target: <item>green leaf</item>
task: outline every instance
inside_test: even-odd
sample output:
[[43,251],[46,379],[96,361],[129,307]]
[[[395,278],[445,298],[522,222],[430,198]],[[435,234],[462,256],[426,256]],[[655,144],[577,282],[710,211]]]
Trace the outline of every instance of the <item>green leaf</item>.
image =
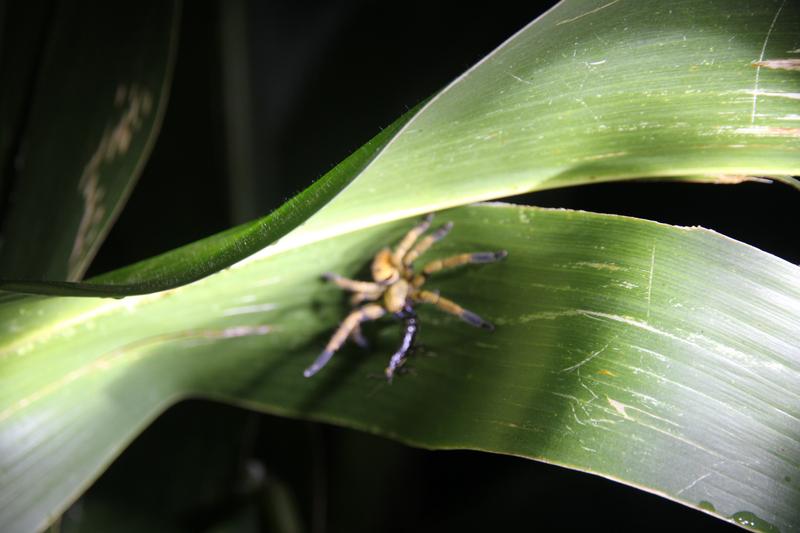
[[800,37],[795,22],[800,16],[800,3],[783,1],[695,2],[637,2],[633,4],[614,1],[563,1],[460,77],[437,96],[412,120],[376,161],[305,230],[329,236],[366,223],[378,223],[458,205],[544,189],[613,180],[668,177],[725,182],[733,176],[770,176],[800,188],[789,176],[797,174],[800,157],[800,77],[797,70]]
[[[800,4],[785,2],[738,1],[735,8],[724,2],[682,2],[666,5],[655,0],[632,3],[569,1],[561,3],[519,33],[429,101],[412,120],[394,125],[402,129],[341,194],[303,228],[308,240],[322,239],[359,228],[444,208],[531,191],[603,181],[652,178],[731,183],[764,175],[800,188],[790,176],[797,173],[800,148],[799,111],[800,78],[794,66],[800,41],[794,22],[800,15]],[[111,286],[15,283],[1,282],[2,289],[68,294],[125,295],[165,289],[192,281],[226,266],[273,242],[282,233],[247,231],[282,220],[283,214],[253,223],[118,274],[97,281]],[[299,206],[309,201],[301,195],[294,199]]]
[[367,376],[380,374],[398,341],[399,327],[388,320],[367,329],[373,350],[343,349],[319,375],[305,380],[301,373],[322,348],[343,311],[343,294],[318,280],[320,272],[329,270],[352,276],[361,272],[375,250],[399,237],[408,227],[407,221],[369,229],[248,262],[216,276],[165,293],[114,300],[27,297],[0,308],[0,324],[26,333],[6,339],[0,353],[0,456],[3,487],[0,524],[10,530],[36,528],[70,502],[153,417],[182,396],[205,397],[278,414],[322,420],[361,429],[429,448],[466,448],[518,455],[598,473],[706,510],[732,520],[746,511],[786,531],[800,524],[796,499],[800,468],[800,434],[797,423],[800,385],[800,268],[706,230],[677,228],[634,219],[589,213],[497,205],[459,208],[439,218],[456,222],[454,231],[430,257],[439,257],[466,250],[508,249],[508,261],[466,269],[432,279],[429,285],[498,324],[495,333],[478,330],[432,310],[422,309],[422,351],[411,360],[415,372],[388,383]]
[[155,142],[166,106],[177,45],[179,14],[178,1],[117,3],[65,1],[55,5],[52,25],[36,80],[29,115],[17,160],[17,170],[9,212],[4,213],[3,244],[0,256],[0,271],[5,278],[76,280],[81,278],[137,180]]
[[[342,424],[431,448],[467,448],[519,455],[589,471],[643,488],[753,528],[798,529],[800,345],[800,268],[706,230],[677,228],[622,217],[499,206],[462,207],[449,213],[457,228],[430,257],[484,249],[508,248],[509,260],[440,276],[430,285],[499,325],[492,335],[431,311],[422,311],[422,352],[413,362],[415,373],[389,384],[366,376],[379,373],[397,344],[398,326],[383,322],[367,330],[374,347],[366,354],[346,347],[321,374],[308,381],[300,374],[324,345],[344,310],[342,294],[318,281],[320,272],[360,275],[376,250],[401,236],[413,214],[512,193],[605,180],[660,177],[728,182],[752,176],[780,177],[798,172],[798,76],[785,63],[800,46],[794,25],[800,7],[793,3],[629,2],[563,2],[431,100],[397,135],[385,137],[340,183],[344,189],[311,219],[274,245],[215,275],[182,287],[118,301],[10,296],[0,301],[0,482],[0,493],[0,528],[41,528],[81,492],[144,426],[173,402],[188,396],[206,397],[274,413]],[[217,270],[271,241],[277,235],[236,230],[104,277],[94,293],[117,294],[171,287]],[[90,285],[17,285],[25,290],[93,291]],[[314,212],[300,196],[290,211],[302,219]],[[218,259],[241,245],[247,252]]]
[[0,280],[0,290],[67,296],[108,296],[115,297],[149,293],[174,288],[208,276],[251,255],[295,229],[344,189],[370,162],[416,112],[415,108],[409,111],[331,170],[321,179],[265,217],[233,228],[161,255],[97,277],[85,283],[56,281]]

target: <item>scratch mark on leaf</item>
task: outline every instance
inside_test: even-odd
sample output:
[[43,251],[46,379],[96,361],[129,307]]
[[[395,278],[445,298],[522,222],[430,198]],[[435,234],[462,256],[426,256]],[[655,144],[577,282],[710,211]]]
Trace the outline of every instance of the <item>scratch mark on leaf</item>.
[[264,303],[266,304],[261,304],[228,308],[223,312],[223,316],[230,316],[234,315],[256,313],[272,311],[278,307],[276,304],[270,303]]
[[[623,156],[628,154],[627,150],[618,152],[607,153],[589,156],[582,158],[584,160],[597,160]],[[596,119],[599,117],[595,117]]]
[[[657,420],[667,425],[672,426],[675,428],[681,428],[680,424],[666,418],[654,414],[644,409],[630,405],[619,403],[624,406],[626,410],[635,411],[648,418]],[[636,392],[627,391],[636,396],[647,398],[647,396]],[[641,423],[642,420],[641,416],[635,420]],[[650,399],[658,403],[654,398]]]
[[262,335],[269,333],[274,329],[269,326],[265,325],[249,326],[236,326],[230,327],[220,330],[209,330],[197,332],[192,335],[193,336],[206,339],[230,338],[234,338],[247,336]]
[[753,66],[781,70],[800,70],[800,59],[774,59],[772,60],[767,60],[752,62]]
[[599,398],[594,392],[591,388],[589,388],[581,379],[580,383],[581,387],[588,391],[591,396],[591,399],[585,402],[584,401],[584,405],[588,405],[594,402],[594,400],[595,400]]
[[609,424],[613,425],[617,424],[617,421],[609,419],[599,419],[591,418],[586,409],[583,409],[584,413],[587,417],[586,420],[581,420],[577,413],[574,402],[570,402],[570,406],[574,419],[579,425],[584,426],[590,426],[601,429],[609,429],[602,424]]
[[571,411],[572,409],[573,416],[576,422],[577,423],[582,426],[584,426],[587,424],[580,420],[577,414],[574,403],[570,403]]
[[747,91],[754,96],[754,100],[758,96],[765,96],[780,97],[792,99],[796,100],[800,100],[800,93],[788,92],[780,92],[757,90],[752,91]]
[[709,472],[699,477],[675,493],[676,496],[681,494],[687,490],[691,489],[693,487],[699,482],[709,477],[713,473]]
[[800,136],[800,128],[790,128],[766,126],[750,126],[752,127],[740,128],[735,129],[735,133],[742,134],[770,137],[796,137]]
[[755,120],[757,105],[757,98],[759,90],[759,80],[761,67],[758,63],[764,62],[764,57],[768,41],[775,26],[777,20],[787,0],[783,0],[783,1],[776,12],[769,28],[762,46],[759,58],[756,64],[756,70],[751,117],[751,124],[754,124]]
[[582,105],[592,116],[595,121],[600,122],[600,118],[588,104],[587,104],[583,98],[575,98],[574,100]]
[[[782,369],[785,365],[774,361],[766,361],[730,346],[703,336],[697,333],[679,332],[673,332],[657,328],[645,321],[629,316],[584,309],[567,309],[569,310],[543,312],[526,315],[514,319],[496,318],[495,323],[499,325],[514,324],[520,324],[536,320],[555,320],[560,318],[577,317],[582,316],[594,320],[603,321],[607,320],[623,324],[646,331],[672,341],[681,343],[701,351],[713,353],[720,357],[724,357],[742,371],[751,374],[756,373],[754,369],[761,368]],[[638,350],[644,350],[635,346]]]
[[609,397],[606,398],[608,402],[615,410],[618,414],[627,420],[633,421],[634,419],[626,413],[626,405]]
[[558,22],[556,26],[568,23],[573,22],[583,17],[588,15],[593,14],[612,5],[616,4],[620,0],[614,0],[610,2],[594,9],[572,18],[563,20]]
[[[636,350],[644,353],[652,357],[661,362],[665,362],[669,359],[662,354],[653,350],[635,345],[631,344],[630,347]],[[640,357],[640,363],[641,361],[641,355]]]
[[647,298],[647,307],[646,316],[648,320],[650,319],[651,307],[652,286],[653,284],[654,270],[656,251],[656,246],[655,241],[652,246],[650,266],[648,281]]
[[580,261],[572,264],[575,266],[587,267],[599,270],[604,270],[615,271],[622,270],[623,268],[613,263],[592,262],[588,261]]
[[702,451],[712,456],[725,460],[727,458],[720,453],[720,452],[707,447],[684,436],[659,427],[637,421],[641,426],[662,434],[677,441]]
[[529,85],[533,85],[533,82],[529,80],[524,79],[514,74],[509,72],[508,74],[513,78],[518,81]]
[[[614,425],[620,421],[606,418],[594,418],[590,409],[598,407],[591,404],[599,397],[581,382],[581,385],[593,396],[587,400],[578,398],[572,395],[560,393],[552,393],[552,394],[569,400],[569,405],[573,415],[574,420],[580,425],[585,426],[590,426],[601,429],[609,429],[603,424]],[[577,412],[576,406],[581,410],[585,418],[581,419]],[[601,408],[602,412],[607,412],[606,410]]]
[[562,372],[569,372],[577,369],[584,365],[599,355],[609,347],[610,342],[606,344],[606,345],[592,353],[582,361],[576,364],[566,368],[562,369]]

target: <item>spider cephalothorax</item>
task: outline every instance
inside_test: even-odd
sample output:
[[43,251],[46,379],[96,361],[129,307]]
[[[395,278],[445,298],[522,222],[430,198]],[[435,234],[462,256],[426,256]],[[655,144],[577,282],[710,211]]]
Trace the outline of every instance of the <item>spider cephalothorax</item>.
[[401,346],[391,358],[385,372],[387,379],[391,381],[395,373],[404,363],[418,331],[418,322],[414,307],[417,303],[431,303],[442,311],[456,315],[468,324],[490,330],[494,329],[493,325],[474,313],[435,292],[422,289],[428,276],[439,271],[471,263],[488,263],[497,261],[507,256],[507,251],[465,253],[429,262],[417,272],[413,266],[414,261],[435,243],[445,237],[453,227],[453,223],[449,222],[430,234],[420,239],[430,226],[433,215],[428,215],[424,220],[409,231],[394,249],[384,248],[375,255],[371,267],[373,281],[360,281],[348,279],[332,273],[325,274],[323,278],[352,293],[351,304],[356,307],[344,320],[313,364],[303,372],[306,377],[312,376],[324,366],[349,337],[360,346],[367,345],[360,331],[360,322],[378,319],[389,312],[405,322],[405,332]]

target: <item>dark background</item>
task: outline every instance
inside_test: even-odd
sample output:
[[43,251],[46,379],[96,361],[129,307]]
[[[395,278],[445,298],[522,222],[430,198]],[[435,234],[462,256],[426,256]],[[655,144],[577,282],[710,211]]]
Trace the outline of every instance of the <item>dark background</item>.
[[[174,85],[162,132],[141,180],[90,271],[91,276],[179,246],[267,213],[324,173],[415,104],[434,93],[550,6],[552,2],[485,2],[468,5],[457,1],[382,3],[360,0],[318,1],[227,1],[192,0],[185,3]],[[108,510],[125,513],[130,530],[155,529],[172,524],[188,531],[266,531],[284,515],[269,502],[294,500],[300,521],[310,531],[433,531],[599,529],[630,531],[667,529],[717,531],[736,528],[662,498],[593,476],[527,460],[472,452],[428,452],[348,430],[271,417],[201,401],[186,401],[168,411],[139,438],[66,516],[65,529],[103,523]],[[794,262],[800,261],[793,233],[795,194],[785,186],[750,184],[732,186],[629,183],[589,186],[531,194],[511,201],[636,216],[678,225],[702,225]]]

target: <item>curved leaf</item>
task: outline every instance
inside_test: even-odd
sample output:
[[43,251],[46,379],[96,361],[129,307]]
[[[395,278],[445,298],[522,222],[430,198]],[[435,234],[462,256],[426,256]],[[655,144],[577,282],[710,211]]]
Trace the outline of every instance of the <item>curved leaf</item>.
[[244,259],[287,234],[301,224],[345,188],[413,115],[417,108],[408,112],[335,167],[322,178],[265,217],[233,228],[166,253],[94,278],[87,282],[79,283],[58,281],[0,280],[0,290],[26,293],[71,296],[97,296],[118,297],[156,292],[180,286],[203,278]]
[[[0,268],[3,277],[35,279],[80,279],[127,199],[155,143],[167,102],[177,46],[179,3],[175,0],[168,2],[130,2],[113,5],[101,2],[59,2],[56,6],[51,30],[38,76],[20,152],[16,155],[17,171],[9,211],[3,214],[4,221]],[[92,21],[91,28],[86,27],[85,20]]]
[[800,173],[800,77],[796,68],[800,60],[799,3],[786,1],[684,2],[665,4],[656,0],[632,3],[616,1],[564,1],[526,27],[432,99],[353,185],[303,228],[312,240],[363,226],[468,203],[544,189],[613,180],[672,177],[726,183],[747,176],[769,176],[800,188],[790,176]]
[[[563,2],[529,25],[427,103],[339,196],[301,228],[304,243],[360,228],[448,207],[542,189],[611,180],[658,178],[734,183],[755,176],[768,176],[800,188],[790,176],[799,172],[800,133],[800,78],[795,67],[800,41],[794,22],[800,15],[800,4],[785,1],[683,2],[667,5],[655,0],[633,3],[617,1],[601,2],[576,0]],[[273,242],[281,233],[245,231],[280,220],[272,216],[158,259],[98,281],[112,286],[0,283],[0,288],[46,293],[112,295],[134,294],[174,287],[214,272]],[[301,196],[294,200],[301,205],[308,200]]]
[[[495,206],[461,208],[450,213],[458,228],[434,255],[501,246],[510,250],[509,261],[438,277],[436,288],[499,324],[492,336],[431,312],[423,314],[423,341],[429,356],[414,359],[416,373],[390,385],[364,377],[381,371],[396,342],[397,327],[376,325],[370,332],[375,347],[367,356],[347,348],[314,380],[303,380],[300,372],[318,354],[342,312],[341,295],[317,280],[323,270],[356,275],[376,250],[405,231],[407,223],[377,224],[436,208],[514,192],[600,180],[667,177],[732,181],[756,174],[776,177],[797,172],[796,110],[797,76],[775,54],[798,49],[791,26],[799,8],[787,2],[730,4],[625,2],[563,2],[431,101],[339,195],[307,223],[274,245],[217,275],[169,291],[121,300],[9,297],[0,303],[0,480],[9,490],[0,491],[0,525],[9,529],[42,527],[87,485],[152,418],[180,397],[203,396],[276,413],[344,424],[426,447],[480,449],[546,460],[624,481],[751,527],[797,529],[800,453],[798,429],[800,273],[798,267],[705,230],[675,228],[621,217]],[[255,222],[251,240],[236,238],[240,228],[222,235],[219,248],[199,244],[107,276],[106,295],[173,285],[193,279],[186,272],[213,272],[226,262],[214,262],[223,251],[262,246]],[[88,285],[65,285],[64,290],[94,290]],[[594,36],[575,45],[575,35]],[[131,283],[115,293],[113,283]]]
[[463,250],[508,249],[508,260],[435,277],[430,285],[498,324],[491,334],[430,310],[422,309],[422,351],[410,361],[415,371],[390,384],[367,376],[380,374],[399,337],[399,327],[387,320],[366,330],[375,347],[367,353],[347,346],[314,379],[304,379],[301,372],[321,350],[343,310],[343,294],[318,280],[323,270],[358,275],[376,249],[398,238],[409,225],[396,222],[255,260],[174,291],[119,300],[27,297],[0,308],[5,340],[0,349],[0,485],[14,489],[0,492],[0,525],[9,530],[37,528],[69,503],[151,419],[182,396],[203,396],[273,413],[343,424],[429,448],[466,448],[518,455],[582,469],[635,485],[733,521],[752,516],[786,531],[799,526],[797,498],[800,475],[800,321],[800,268],[707,230],[678,228],[629,218],[568,211],[494,205],[459,208],[439,218],[455,221],[455,230],[429,257],[439,257]]

